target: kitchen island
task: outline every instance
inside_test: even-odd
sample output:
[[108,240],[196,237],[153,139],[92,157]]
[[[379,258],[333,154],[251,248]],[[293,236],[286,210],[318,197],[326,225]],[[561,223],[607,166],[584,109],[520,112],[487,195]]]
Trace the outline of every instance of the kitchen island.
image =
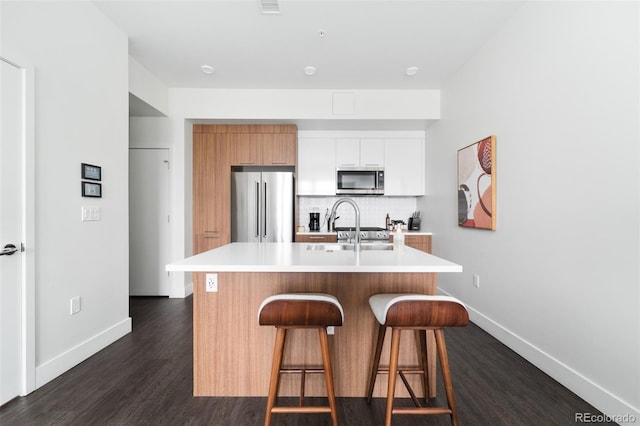
[[[167,265],[167,270],[201,273],[215,273],[217,277],[217,292],[207,292],[204,285],[195,285],[193,298],[194,370],[194,396],[266,396],[276,328],[258,326],[257,314],[260,303],[270,295],[288,292],[320,292],[335,295],[343,306],[345,315],[344,326],[335,328],[335,333],[330,339],[336,396],[364,396],[377,332],[377,324],[368,306],[368,297],[377,293],[413,292],[425,294],[436,294],[436,273],[462,272],[462,266],[409,247],[397,246],[392,250],[366,249],[359,252],[340,250],[334,245],[321,246],[307,243],[232,243]],[[284,363],[322,364],[315,331],[293,332],[288,340]],[[279,395],[297,395],[299,391],[299,376],[283,375]],[[306,380],[306,394],[323,396],[325,391],[322,375],[309,375]],[[399,364],[414,364],[418,363],[415,349],[404,348]],[[373,396],[384,396],[386,392],[386,376],[380,376]],[[416,347],[413,333],[404,333],[402,345]],[[435,374],[430,374],[430,394],[435,394]],[[435,356],[430,356],[430,370],[435,372]]]

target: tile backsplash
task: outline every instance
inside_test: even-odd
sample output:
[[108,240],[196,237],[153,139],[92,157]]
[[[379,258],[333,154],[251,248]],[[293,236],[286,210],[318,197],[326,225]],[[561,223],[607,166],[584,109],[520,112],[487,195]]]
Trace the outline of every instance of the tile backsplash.
[[[351,197],[357,204],[360,210],[361,218],[361,226],[376,227],[384,227],[387,212],[392,220],[404,220],[406,223],[411,215],[416,209],[417,202],[415,197],[373,197],[360,196],[356,197]],[[325,219],[325,213],[330,212],[333,205],[338,199],[343,197],[299,197],[299,213],[298,224],[305,227],[305,231],[309,231],[309,212],[320,212],[321,227],[321,231],[327,231],[327,225]],[[339,206],[336,215],[340,217],[336,222],[336,226],[355,226],[355,215],[354,210],[350,204],[345,203]]]

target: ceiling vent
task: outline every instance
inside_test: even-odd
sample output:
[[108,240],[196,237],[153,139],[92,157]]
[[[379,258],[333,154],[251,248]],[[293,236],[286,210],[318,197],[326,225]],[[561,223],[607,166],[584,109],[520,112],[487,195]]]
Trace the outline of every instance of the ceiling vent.
[[262,14],[279,14],[280,12],[279,4],[278,0],[258,0],[261,8]]

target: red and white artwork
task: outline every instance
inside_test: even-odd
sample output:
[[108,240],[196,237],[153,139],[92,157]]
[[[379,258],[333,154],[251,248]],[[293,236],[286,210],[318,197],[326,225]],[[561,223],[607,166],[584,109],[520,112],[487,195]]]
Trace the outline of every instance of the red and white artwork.
[[462,227],[496,230],[496,166],[495,135],[489,137],[458,150],[458,224]]

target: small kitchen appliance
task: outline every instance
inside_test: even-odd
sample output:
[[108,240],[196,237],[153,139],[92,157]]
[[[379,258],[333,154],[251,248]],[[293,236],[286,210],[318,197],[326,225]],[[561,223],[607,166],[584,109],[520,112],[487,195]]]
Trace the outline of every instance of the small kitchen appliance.
[[343,167],[336,170],[336,195],[384,195],[384,169],[372,167]]
[[320,213],[318,212],[312,212],[308,214],[310,215],[309,228],[310,231],[319,231],[320,229]]
[[412,214],[408,221],[408,230],[411,231],[419,231],[420,229],[421,222],[420,213],[421,212],[417,211]]

